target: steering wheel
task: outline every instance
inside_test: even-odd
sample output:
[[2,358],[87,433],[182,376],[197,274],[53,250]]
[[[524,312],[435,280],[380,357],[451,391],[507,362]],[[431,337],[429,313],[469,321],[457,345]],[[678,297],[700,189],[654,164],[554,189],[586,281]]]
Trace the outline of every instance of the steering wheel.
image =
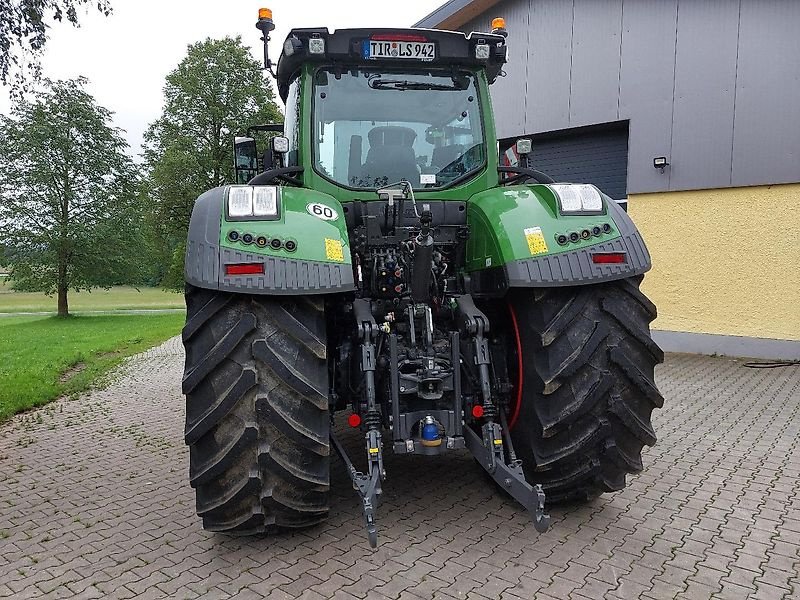
[[302,187],[302,181],[298,178],[291,175],[303,173],[303,167],[297,166],[292,166],[273,169],[258,174],[248,181],[248,185],[264,185],[276,180],[298,187]]

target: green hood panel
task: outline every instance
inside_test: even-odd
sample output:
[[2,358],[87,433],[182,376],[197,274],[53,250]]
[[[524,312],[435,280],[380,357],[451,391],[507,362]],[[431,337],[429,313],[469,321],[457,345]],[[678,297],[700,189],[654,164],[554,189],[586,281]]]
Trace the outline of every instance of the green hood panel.
[[[618,238],[620,234],[613,220],[608,213],[601,215],[563,215],[559,213],[557,200],[553,192],[545,185],[515,185],[517,186],[496,187],[473,195],[468,201],[468,221],[470,225],[470,236],[467,246],[467,271],[473,271],[501,266],[513,261],[569,252]],[[602,227],[606,223],[611,226],[611,232],[594,235],[561,245],[556,241],[559,234],[581,233],[596,226]],[[614,202],[604,196],[604,202]]]
[[[337,199],[327,194],[304,188],[280,187],[280,218],[273,221],[229,220],[224,213],[220,233],[220,244],[222,248],[247,252],[251,254],[348,265],[352,263],[343,208]],[[262,248],[256,243],[245,244],[241,238],[248,233],[255,239],[266,238],[267,244]],[[290,240],[296,243],[296,250],[290,252],[286,250],[285,243]],[[275,251],[269,243],[274,239],[281,240],[282,246]],[[231,241],[231,231],[238,233],[238,241]]]

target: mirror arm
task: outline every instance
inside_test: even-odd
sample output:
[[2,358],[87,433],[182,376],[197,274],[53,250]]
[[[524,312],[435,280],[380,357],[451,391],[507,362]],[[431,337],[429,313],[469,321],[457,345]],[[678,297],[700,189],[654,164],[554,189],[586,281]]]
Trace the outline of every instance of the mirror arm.
[[259,15],[259,19],[255,26],[262,32],[262,39],[264,50],[264,68],[271,74],[273,78],[277,78],[273,68],[273,64],[269,57],[268,46],[270,39],[270,34],[275,28],[271,15],[271,11],[269,11],[267,16]]
[[280,179],[298,187],[302,187],[302,181],[291,175],[299,175],[304,171],[303,167],[295,166],[290,167],[284,167],[272,169],[259,174],[248,181],[248,185],[264,185],[270,182],[274,179]]
[[498,173],[515,173],[516,175],[500,182],[503,185],[513,184],[525,178],[529,178],[541,184],[550,184],[555,183],[554,179],[548,175],[538,170],[520,167],[514,167],[498,166]]

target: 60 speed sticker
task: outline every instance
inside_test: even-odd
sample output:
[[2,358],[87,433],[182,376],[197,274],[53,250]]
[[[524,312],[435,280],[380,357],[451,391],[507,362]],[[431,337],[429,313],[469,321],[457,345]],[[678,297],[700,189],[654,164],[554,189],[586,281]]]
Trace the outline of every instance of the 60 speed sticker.
[[322,203],[309,203],[306,208],[308,213],[320,219],[328,221],[334,221],[338,219],[338,214],[336,210]]

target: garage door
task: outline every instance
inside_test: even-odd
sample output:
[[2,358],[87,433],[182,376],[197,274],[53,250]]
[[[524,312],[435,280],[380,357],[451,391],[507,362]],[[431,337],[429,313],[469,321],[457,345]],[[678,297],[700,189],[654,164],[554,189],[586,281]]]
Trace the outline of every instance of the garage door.
[[616,200],[623,200],[627,198],[628,126],[627,121],[610,125],[577,128],[530,136],[533,149],[529,157],[530,166],[546,173],[558,181],[577,183],[592,183]]

